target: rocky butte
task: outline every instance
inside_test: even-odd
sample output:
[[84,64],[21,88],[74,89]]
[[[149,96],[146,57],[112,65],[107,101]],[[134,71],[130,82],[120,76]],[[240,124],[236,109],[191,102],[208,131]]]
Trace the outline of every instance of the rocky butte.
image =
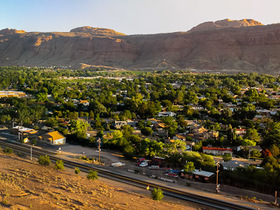
[[280,67],[280,24],[264,25],[254,20],[249,19],[237,20],[232,20],[227,19],[219,21],[203,23],[186,32],[180,32],[163,34],[143,35],[126,35],[110,29],[98,28],[94,28],[87,26],[73,29],[69,32],[48,32],[50,33],[20,31],[13,29],[5,29],[0,31],[0,65],[4,66],[11,65],[38,66],[71,66],[77,68],[84,66],[98,65],[109,66],[119,68],[137,68],[142,69],[147,68],[192,69],[223,70],[254,71],[275,74],[279,73]]

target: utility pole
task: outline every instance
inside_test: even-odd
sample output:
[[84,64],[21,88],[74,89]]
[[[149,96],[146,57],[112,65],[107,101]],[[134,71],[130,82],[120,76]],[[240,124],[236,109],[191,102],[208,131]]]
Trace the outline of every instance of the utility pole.
[[33,145],[31,143],[30,152],[30,158],[32,161],[32,149]]
[[220,186],[218,182],[218,178],[219,168],[219,161],[217,164],[216,178],[216,193],[219,193],[220,189],[219,191]]
[[274,202],[276,206],[277,204],[277,190],[275,190],[275,202]]
[[98,141],[98,145],[99,157],[99,164],[101,164],[100,159],[101,143],[101,139],[100,138],[96,141]]

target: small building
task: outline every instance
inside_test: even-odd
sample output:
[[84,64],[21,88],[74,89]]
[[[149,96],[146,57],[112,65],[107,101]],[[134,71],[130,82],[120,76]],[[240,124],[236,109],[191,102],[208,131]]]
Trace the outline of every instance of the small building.
[[54,132],[49,132],[39,137],[39,139],[41,139],[43,141],[47,142],[48,144],[55,145],[64,145],[66,142],[66,137],[61,134],[57,131],[52,131]]
[[212,147],[202,147],[203,149],[203,153],[217,155],[231,154],[231,156],[233,152],[232,149],[228,148],[224,148]]
[[198,180],[196,181],[208,182],[214,177],[214,173],[206,171],[196,169],[191,173],[187,173],[185,174],[182,169],[181,173],[180,171],[180,176],[184,178],[193,179]]
[[151,163],[154,165],[160,165],[162,167],[165,163],[165,158],[157,156],[155,156],[151,159]]

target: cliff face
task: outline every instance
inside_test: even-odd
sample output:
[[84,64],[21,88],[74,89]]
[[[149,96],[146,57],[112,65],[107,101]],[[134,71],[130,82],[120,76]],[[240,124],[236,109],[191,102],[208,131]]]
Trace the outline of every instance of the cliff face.
[[233,69],[243,71],[249,70],[263,72],[277,73],[280,68],[280,24],[270,25],[264,26],[256,21],[250,20],[233,21],[227,20],[211,23],[207,23],[199,25],[188,32],[178,33],[147,35],[137,35],[127,36],[109,29],[105,29],[84,27],[74,29],[70,32],[58,33],[44,33],[32,32],[34,33],[9,31],[8,33],[4,30],[0,31],[0,65],[51,66],[76,66],[81,63],[91,65],[102,65],[126,68],[153,68],[157,67],[178,68],[189,68],[214,70],[225,69]]

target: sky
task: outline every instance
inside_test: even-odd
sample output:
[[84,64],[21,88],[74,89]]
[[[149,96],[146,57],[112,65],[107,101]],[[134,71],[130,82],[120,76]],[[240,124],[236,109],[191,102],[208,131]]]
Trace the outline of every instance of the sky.
[[188,31],[193,27],[203,22],[220,20],[228,18],[233,20],[248,19],[253,19],[265,24],[280,23],[280,0],[0,0],[0,29],[11,28],[31,32],[35,31],[46,32],[67,32],[74,28],[82,26],[88,26],[105,28],[109,28],[129,35],[134,34],[146,34],[165,33],[181,31]]

